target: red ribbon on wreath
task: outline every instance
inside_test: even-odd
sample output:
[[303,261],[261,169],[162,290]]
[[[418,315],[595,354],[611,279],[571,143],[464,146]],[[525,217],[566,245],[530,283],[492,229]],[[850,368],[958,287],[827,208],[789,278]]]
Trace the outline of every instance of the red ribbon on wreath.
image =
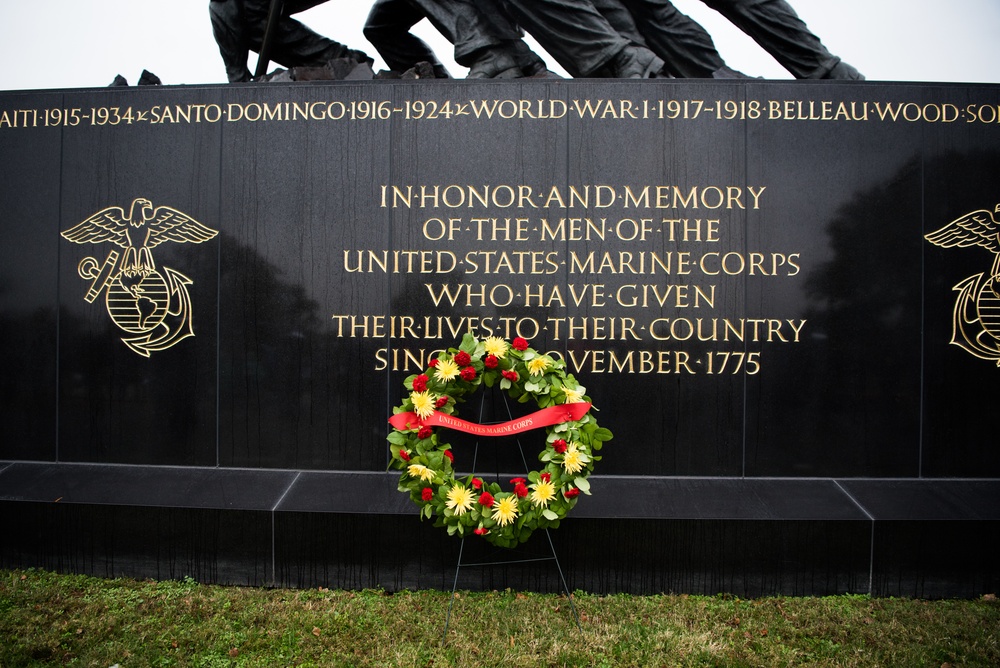
[[580,419],[587,414],[591,407],[590,402],[575,402],[545,408],[534,412],[526,416],[498,424],[486,425],[479,424],[451,416],[435,410],[428,418],[421,420],[415,412],[404,412],[393,415],[388,421],[397,430],[415,429],[421,426],[444,427],[480,436],[504,436]]

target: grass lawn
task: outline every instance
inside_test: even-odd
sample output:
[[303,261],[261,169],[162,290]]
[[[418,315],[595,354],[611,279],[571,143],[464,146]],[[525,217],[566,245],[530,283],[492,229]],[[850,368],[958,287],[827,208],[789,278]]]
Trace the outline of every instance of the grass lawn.
[[820,598],[769,598],[745,600],[727,596],[599,596],[577,593],[574,597],[583,630],[578,629],[565,596],[512,592],[460,593],[455,603],[445,643],[441,643],[450,594],[438,591],[399,592],[266,589],[201,585],[192,580],[155,582],[56,574],[48,572],[0,570],[0,667],[39,666],[312,666],[518,666],[737,666],[980,667],[1000,667],[1000,605],[992,595],[973,601],[931,601],[843,596]]

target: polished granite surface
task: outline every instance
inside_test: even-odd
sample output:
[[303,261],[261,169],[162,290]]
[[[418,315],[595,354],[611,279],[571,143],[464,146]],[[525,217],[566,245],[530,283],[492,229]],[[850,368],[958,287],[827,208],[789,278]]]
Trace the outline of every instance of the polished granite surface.
[[[471,327],[480,335],[522,336],[565,359],[614,433],[586,497],[557,535],[570,544],[600,534],[603,547],[569,561],[581,583],[600,591],[868,592],[883,595],[973,595],[995,585],[990,556],[979,537],[996,533],[1000,460],[990,410],[1000,397],[996,376],[1000,347],[989,241],[931,244],[924,236],[974,212],[986,232],[999,199],[1000,137],[974,110],[996,104],[996,86],[736,81],[523,81],[144,88],[1,94],[0,108],[38,121],[0,129],[0,343],[8,353],[0,388],[5,414],[0,453],[0,508],[12,527],[2,563],[173,577],[189,567],[211,579],[249,584],[435,586],[454,546],[422,523],[387,472],[386,419],[405,392],[401,381]],[[71,241],[64,234],[101,210],[142,199],[180,211],[218,234],[155,245],[156,273],[137,279],[111,260],[141,242]],[[377,559],[396,536],[436,546],[427,564]],[[537,573],[520,576],[504,571],[469,580],[469,586],[545,586]],[[650,544],[666,546],[666,563],[634,556]],[[507,410],[495,391],[488,402],[494,414]],[[498,455],[495,471],[515,470]]]

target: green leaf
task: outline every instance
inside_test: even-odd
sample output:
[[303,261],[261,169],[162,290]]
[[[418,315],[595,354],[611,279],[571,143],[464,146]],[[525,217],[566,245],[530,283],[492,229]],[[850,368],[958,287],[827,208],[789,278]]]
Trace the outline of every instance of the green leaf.
[[470,332],[466,332],[459,347],[459,349],[471,355],[475,353],[477,344],[477,341],[474,335]]
[[[446,508],[448,486],[457,483],[452,464],[444,458],[443,451],[449,447],[437,433],[427,439],[417,439],[416,430],[394,430],[386,437],[392,451],[389,467],[403,470],[398,488],[418,507],[420,519],[432,519],[435,527],[445,527],[450,535],[466,535],[479,525],[491,531],[485,540],[499,547],[513,547],[522,542],[539,526],[558,527],[561,519],[577,502],[578,498],[566,499],[560,494],[544,508],[534,507],[524,499],[519,501],[519,515],[512,525],[501,527],[492,519],[490,509],[476,505],[461,517]],[[444,355],[451,356],[460,350],[472,356],[472,366],[479,372],[476,381],[442,384],[431,375],[427,386],[432,392],[449,394],[453,401],[440,409],[445,414],[459,413],[456,403],[461,404],[478,389],[500,386],[509,398],[522,403],[532,402],[540,410],[565,401],[565,393],[571,388],[583,390],[576,378],[568,373],[564,362],[553,359],[545,373],[533,377],[527,372],[527,363],[543,354],[535,350],[520,352],[512,349],[494,370],[484,366],[485,346],[472,332],[464,332],[459,348],[449,347]],[[594,454],[605,441],[612,440],[612,431],[597,426],[597,420],[589,413],[577,421],[570,421],[546,428],[546,444],[560,438],[579,444],[584,468],[574,474],[567,473],[559,463],[563,459],[549,446],[542,448],[537,457],[555,485],[563,491],[574,486],[583,494],[590,494],[590,484],[587,478],[599,458]],[[406,473],[406,464],[423,464],[434,470],[435,476],[431,483],[413,478]],[[477,495],[489,490],[496,499],[507,495],[497,483],[487,483]],[[393,408],[393,413],[413,411],[412,402],[407,395],[401,405]],[[517,383],[502,377],[502,369],[511,369],[521,376]],[[431,502],[422,501],[423,487],[434,487],[436,492]],[[537,484],[541,474],[536,470],[526,476],[531,484]],[[403,461],[398,454],[403,449],[410,451],[410,461]],[[406,378],[408,396],[415,374]],[[463,475],[465,487],[470,487],[473,477]]]

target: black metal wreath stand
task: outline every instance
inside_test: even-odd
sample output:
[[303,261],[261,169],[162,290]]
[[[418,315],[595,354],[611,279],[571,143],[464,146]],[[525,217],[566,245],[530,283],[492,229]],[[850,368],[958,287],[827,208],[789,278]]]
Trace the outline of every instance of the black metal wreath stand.
[[[549,561],[554,562],[559,575],[563,590],[570,604],[578,630],[582,632],[580,618],[560,564],[549,530],[544,529],[551,556],[545,556],[523,559],[512,559],[493,561],[483,561],[463,562],[465,536],[462,537],[458,556],[453,584],[441,642],[446,643],[448,629],[456,594],[461,568],[481,567],[499,565],[522,564]],[[516,438],[517,445],[525,472],[529,471],[520,438]],[[472,474],[475,475],[480,442],[477,438],[473,455]],[[479,410],[479,421],[482,423],[486,392],[483,393]],[[507,397],[504,393],[503,397],[509,420],[513,419]],[[499,477],[500,470],[495,473]]]

